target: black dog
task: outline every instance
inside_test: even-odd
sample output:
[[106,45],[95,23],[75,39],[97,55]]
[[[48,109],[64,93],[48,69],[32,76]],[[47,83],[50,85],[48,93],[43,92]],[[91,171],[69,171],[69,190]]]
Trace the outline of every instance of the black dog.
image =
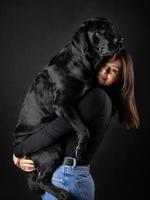
[[[64,116],[76,131],[78,138],[78,144],[75,155],[78,160],[85,159],[83,155],[89,138],[89,132],[87,128],[81,120],[75,109],[75,104],[79,98],[83,96],[85,92],[93,87],[93,81],[103,61],[111,57],[123,48],[123,38],[117,34],[112,23],[108,20],[104,18],[94,18],[96,19],[91,19],[84,22],[74,35],[71,40],[57,55],[53,57],[48,65],[40,71],[34,79],[29,88],[21,109],[18,121],[14,133],[14,146],[26,139],[35,130],[42,127],[46,123],[48,123],[53,120],[58,116]],[[65,191],[51,184],[49,180],[57,167],[62,163],[63,155],[63,149],[60,143],[48,147],[36,153],[32,154],[28,156],[36,163],[38,169],[36,172],[28,173],[30,175],[29,182],[30,189],[36,189],[39,187],[43,190],[52,194],[59,199],[70,199],[69,194]]]

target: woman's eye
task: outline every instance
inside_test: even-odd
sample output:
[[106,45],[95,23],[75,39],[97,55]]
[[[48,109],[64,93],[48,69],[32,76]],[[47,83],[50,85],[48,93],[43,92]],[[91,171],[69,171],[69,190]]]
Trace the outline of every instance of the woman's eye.
[[113,69],[112,72],[116,75],[120,74],[119,73],[117,70]]

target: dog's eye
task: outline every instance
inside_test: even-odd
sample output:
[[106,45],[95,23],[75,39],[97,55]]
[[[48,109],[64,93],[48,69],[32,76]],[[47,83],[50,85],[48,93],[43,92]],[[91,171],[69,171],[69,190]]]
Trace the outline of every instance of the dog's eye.
[[101,29],[97,31],[98,33],[103,34],[104,34],[106,30],[105,29]]
[[104,34],[105,33],[105,29],[103,29],[99,31],[101,32],[99,33]]

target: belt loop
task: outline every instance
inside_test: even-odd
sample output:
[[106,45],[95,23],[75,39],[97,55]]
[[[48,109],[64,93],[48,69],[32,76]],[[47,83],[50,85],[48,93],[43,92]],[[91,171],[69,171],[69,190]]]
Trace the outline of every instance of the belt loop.
[[65,171],[65,169],[66,169],[64,164],[63,166],[62,164],[63,170],[63,174],[67,173]]
[[[74,167],[78,165],[76,158],[70,157],[65,157],[63,162],[64,166],[66,165],[68,165],[72,167]],[[71,162],[69,162],[70,159]],[[68,161],[68,162],[67,163],[67,161]],[[66,167],[64,167],[64,168],[65,168]]]
[[77,166],[77,162],[76,158],[72,158],[73,160],[73,166],[71,167],[73,167]]

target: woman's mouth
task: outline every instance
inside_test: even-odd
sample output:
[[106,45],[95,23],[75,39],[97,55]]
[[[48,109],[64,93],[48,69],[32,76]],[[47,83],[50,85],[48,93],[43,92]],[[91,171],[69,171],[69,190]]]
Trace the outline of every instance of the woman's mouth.
[[97,77],[103,80],[104,81],[106,81],[107,77],[105,77],[100,74],[99,73]]
[[103,85],[105,85],[105,84],[107,80],[106,79],[108,78],[103,77],[100,75],[98,75],[97,78],[98,82]]

